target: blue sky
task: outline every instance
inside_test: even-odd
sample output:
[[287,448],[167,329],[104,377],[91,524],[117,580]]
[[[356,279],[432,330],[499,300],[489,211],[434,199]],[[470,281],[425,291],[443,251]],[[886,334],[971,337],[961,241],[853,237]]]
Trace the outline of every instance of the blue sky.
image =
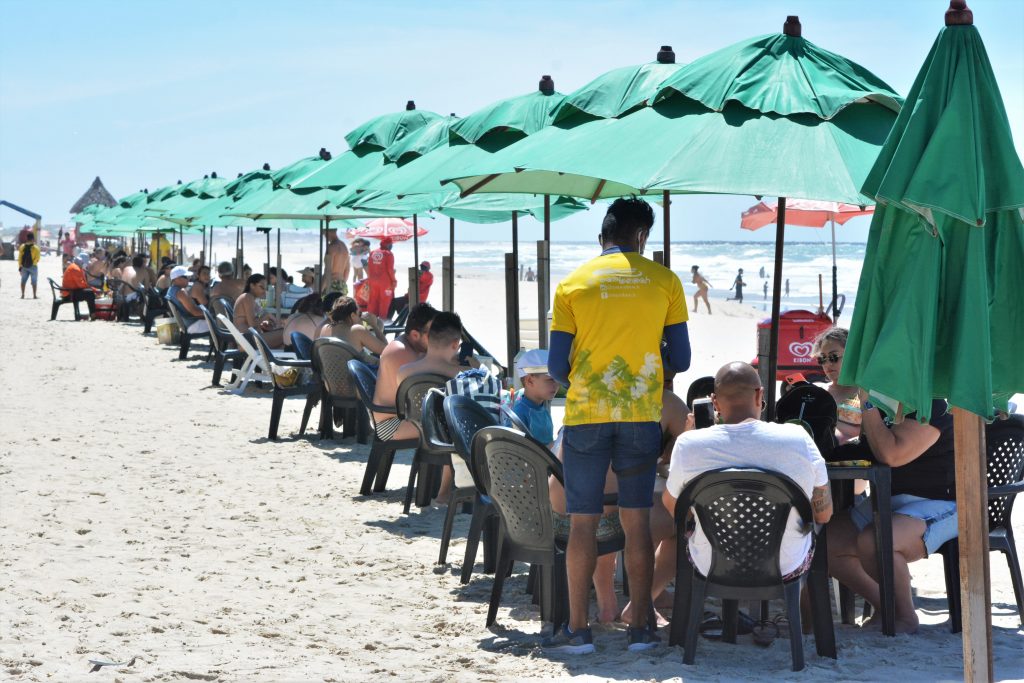
[[[672,44],[681,63],[751,36],[780,31],[786,14],[799,14],[807,40],[857,61],[905,95],[942,24],[946,0],[904,0],[882,3],[840,0],[629,2],[576,1],[462,2],[190,1],[0,0],[5,35],[0,44],[0,197],[41,213],[48,224],[67,221],[69,208],[98,174],[115,197],[216,171],[227,178],[267,162],[277,168],[322,147],[343,152],[345,133],[369,117],[400,109],[411,98],[423,109],[465,115],[493,100],[534,90],[541,74],[552,74],[559,92],[568,92],[610,68],[652,60],[660,44]],[[1024,146],[1024,3],[1017,0],[970,0],[1002,92],[1019,152]],[[679,239],[771,239],[771,229],[752,234],[738,228],[739,213],[755,201],[751,197],[684,197],[673,203],[673,235]],[[555,237],[588,240],[598,231],[601,214],[595,210],[554,225]],[[508,225],[459,227],[460,238],[506,238]],[[840,240],[865,240],[868,220],[856,219],[840,230]],[[792,228],[793,239],[824,240],[820,231]],[[19,214],[0,208],[0,219],[8,226],[22,224]],[[539,227],[526,220],[521,235],[536,240]]]

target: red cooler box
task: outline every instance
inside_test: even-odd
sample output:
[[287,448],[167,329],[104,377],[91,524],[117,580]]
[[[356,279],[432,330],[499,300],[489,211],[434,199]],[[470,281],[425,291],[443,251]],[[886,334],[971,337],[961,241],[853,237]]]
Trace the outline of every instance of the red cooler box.
[[[833,325],[831,318],[823,314],[818,314],[805,310],[791,310],[780,315],[777,371],[776,379],[781,381],[795,373],[804,373],[809,381],[814,376],[822,376],[821,368],[812,356],[813,341],[819,334]],[[771,327],[771,317],[757,323],[758,348],[768,349]],[[758,360],[756,356],[752,363],[754,367],[758,367]]]

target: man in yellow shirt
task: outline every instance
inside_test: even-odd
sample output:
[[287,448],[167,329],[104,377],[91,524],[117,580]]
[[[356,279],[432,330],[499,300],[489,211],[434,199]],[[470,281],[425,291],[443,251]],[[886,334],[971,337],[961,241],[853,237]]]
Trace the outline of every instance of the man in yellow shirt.
[[690,361],[687,308],[680,280],[672,271],[641,256],[654,220],[650,205],[634,197],[615,201],[608,209],[601,228],[601,255],[578,268],[559,284],[555,295],[548,367],[550,375],[568,388],[562,439],[566,501],[571,522],[567,556],[570,622],[545,641],[545,647],[577,655],[595,651],[588,622],[589,588],[596,561],[596,532],[603,509],[604,483],[609,464],[617,475],[619,516],[626,537],[625,558],[633,607],[628,632],[628,650],[643,651],[661,644],[648,617],[654,556],[649,527],[657,462],[661,451],[663,356],[672,372],[687,371]]
[[33,298],[37,298],[38,264],[41,254],[40,250],[35,243],[34,233],[26,232],[23,244],[18,247],[17,258],[20,275],[21,299],[25,298],[26,283],[31,279]]

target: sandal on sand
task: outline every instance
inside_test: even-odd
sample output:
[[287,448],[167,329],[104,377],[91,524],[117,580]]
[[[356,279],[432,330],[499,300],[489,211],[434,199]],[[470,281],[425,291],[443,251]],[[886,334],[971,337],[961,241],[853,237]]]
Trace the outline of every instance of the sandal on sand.
[[773,621],[767,620],[761,621],[754,625],[752,632],[754,643],[763,647],[767,647],[771,645],[780,632],[778,624]]
[[720,640],[723,634],[724,628],[724,623],[717,615],[712,612],[705,612],[699,628],[700,634],[705,638],[711,640]]

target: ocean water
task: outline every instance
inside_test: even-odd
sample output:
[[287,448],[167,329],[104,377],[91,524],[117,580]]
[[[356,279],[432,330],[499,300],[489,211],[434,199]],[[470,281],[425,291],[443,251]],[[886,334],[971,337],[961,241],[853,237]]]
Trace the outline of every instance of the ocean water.
[[[744,269],[744,302],[770,313],[774,244],[765,242],[708,241],[685,242],[671,243],[671,267],[680,276],[689,299],[696,289],[691,283],[690,267],[696,264],[712,286],[709,295],[713,300],[733,297],[731,285],[739,269]],[[819,305],[819,275],[821,279],[822,301],[826,307],[831,300],[832,246],[830,241],[788,242],[785,246],[783,265],[783,310],[802,308],[816,310]],[[511,250],[511,241],[460,241],[455,244],[455,271],[462,269],[500,274],[504,267],[504,254]],[[841,242],[836,244],[838,292],[846,297],[841,319],[848,324],[853,307],[866,245],[862,243]],[[281,232],[282,265],[289,274],[318,262],[318,239],[315,232]],[[551,279],[556,282],[581,264],[598,254],[598,246],[591,242],[551,242]],[[419,260],[431,261],[436,278],[441,277],[441,257],[449,253],[446,241],[424,240],[419,244]],[[265,237],[246,232],[245,260],[255,268],[261,268],[267,254]],[[218,230],[212,250],[215,260],[224,260],[234,255],[234,234]],[[412,241],[395,243],[394,249],[400,282],[405,282],[401,270],[415,265]],[[536,269],[536,242],[520,242],[520,260],[522,266]],[[198,238],[188,235],[185,246],[190,252],[198,249]],[[272,259],[276,261],[276,234],[272,236]],[[784,294],[787,279],[789,284],[789,295]],[[647,255],[653,251],[654,244],[648,246]],[[766,278],[759,276],[763,266]],[[764,287],[768,283],[767,299]]]

